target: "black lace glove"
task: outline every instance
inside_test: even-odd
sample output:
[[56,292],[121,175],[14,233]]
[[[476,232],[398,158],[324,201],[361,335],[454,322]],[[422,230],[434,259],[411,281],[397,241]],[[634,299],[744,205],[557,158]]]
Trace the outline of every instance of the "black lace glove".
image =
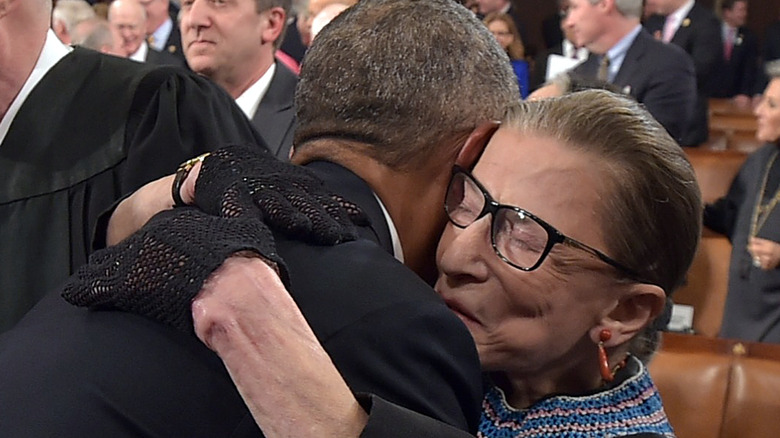
[[273,237],[268,229],[258,217],[247,215],[232,217],[213,216],[190,207],[163,211],[155,216],[140,230],[119,244],[96,252],[90,256],[89,263],[83,266],[68,281],[62,295],[70,304],[97,309],[116,309],[142,315],[189,333],[193,331],[190,303],[200,291],[205,280],[231,255],[241,252],[253,252],[276,264],[284,285],[289,285],[286,267],[276,252]]
[[239,146],[230,146],[216,151],[204,160],[195,188],[195,204],[210,214],[230,217],[242,214],[256,214],[269,226],[291,237],[322,245],[330,245],[345,241],[354,240],[357,236],[355,225],[365,225],[369,220],[358,206],[326,190],[322,180],[305,168],[280,161],[269,154],[264,154],[255,147]]

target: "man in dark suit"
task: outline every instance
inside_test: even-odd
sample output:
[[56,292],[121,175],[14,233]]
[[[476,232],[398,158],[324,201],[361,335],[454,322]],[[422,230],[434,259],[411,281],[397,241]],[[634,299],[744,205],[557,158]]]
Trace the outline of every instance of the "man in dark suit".
[[723,0],[721,6],[723,22],[722,26],[724,46],[722,63],[715,71],[715,85],[713,89],[713,97],[724,98],[733,98],[736,105],[749,109],[756,84],[759,52],[757,36],[745,26],[748,9],[748,0]]
[[170,65],[182,67],[186,67],[186,63],[180,58],[166,52],[160,52],[150,47],[145,37],[146,21],[146,13],[142,5],[136,0],[116,0],[111,3],[108,12],[108,20],[118,33],[125,56],[135,61],[148,63],[154,65]]
[[268,146],[277,157],[285,160],[289,158],[295,126],[295,115],[293,101],[298,77],[282,63],[277,61],[274,55],[281,42],[291,5],[291,0],[235,0],[232,8],[225,8],[203,0],[195,0],[184,5],[181,12],[181,28],[185,54],[189,67],[225,88],[255,125]]
[[[436,244],[446,219],[441,205],[454,162],[469,166],[476,158],[489,130],[483,123],[500,117],[518,95],[516,80],[503,51],[489,32],[466,10],[450,0],[363,0],[323,30],[307,56],[300,83],[296,158],[365,211],[370,221],[361,234],[365,239],[332,246],[311,245],[276,234],[278,252],[285,260],[290,280],[290,291],[352,391],[371,394],[355,412],[368,414],[366,433],[375,425],[392,426],[394,409],[408,409],[444,421],[438,428],[476,430],[482,393],[481,373],[473,342],[465,326],[417,275],[432,280]],[[35,436],[140,436],[258,436],[257,427],[218,358],[191,333],[183,333],[142,317],[117,311],[90,311],[68,305],[55,294],[44,301],[0,342],[0,435],[4,437]],[[392,429],[397,436],[430,436],[426,431],[399,429]],[[318,423],[315,418],[296,418],[292,410],[291,420]],[[398,62],[399,56],[426,62]],[[159,193],[171,193],[169,184]],[[241,286],[225,293],[245,291]]]
[[588,48],[591,54],[588,60],[574,69],[572,74],[601,79],[617,85],[643,105],[669,132],[678,141],[686,130],[693,111],[692,105],[696,95],[694,70],[690,58],[679,48],[661,43],[643,31],[640,22],[642,11],[642,0],[623,1],[609,0],[571,0],[564,26],[571,31],[577,43]]
[[147,17],[145,31],[150,47],[160,52],[168,53],[178,58],[182,61],[186,61],[182,50],[181,35],[179,30],[177,17],[179,8],[168,0],[138,0],[146,11]]
[[645,27],[656,38],[683,48],[693,58],[697,83],[697,98],[691,128],[684,136],[681,144],[685,146],[697,146],[707,141],[709,133],[708,114],[708,101],[713,91],[715,72],[723,57],[723,42],[720,23],[713,11],[691,0],[648,0],[648,4],[658,13],[646,21]]

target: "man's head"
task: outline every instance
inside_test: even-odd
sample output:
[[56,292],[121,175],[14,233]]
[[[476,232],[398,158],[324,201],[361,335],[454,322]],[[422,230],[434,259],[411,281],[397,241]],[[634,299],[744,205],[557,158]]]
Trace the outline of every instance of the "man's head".
[[146,12],[142,5],[136,0],[115,0],[109,8],[108,15],[108,19],[111,24],[116,30],[121,39],[121,46],[124,56],[128,57],[137,51],[141,45],[145,42],[146,34]]
[[233,97],[238,96],[261,76],[274,61],[274,53],[281,41],[291,4],[291,0],[225,0],[218,2],[207,0],[183,0],[180,17],[183,49],[188,63],[193,70],[210,78],[228,90]]
[[108,21],[100,17],[94,17],[83,21],[76,25],[73,34],[73,44],[94,50],[99,52],[116,56],[124,56],[119,42],[120,38],[117,31],[112,27]]
[[491,13],[502,12],[509,6],[510,2],[509,0],[477,0],[479,14],[486,15]]
[[591,51],[598,54],[604,54],[637,25],[642,15],[642,0],[569,0],[569,8],[565,19],[562,25],[573,38],[572,42],[579,47],[585,46]]
[[[308,52],[302,68],[296,99],[299,127],[296,133],[296,152],[302,152],[320,139],[341,139],[371,145],[365,153],[392,168],[412,168],[423,165],[430,159],[442,160],[443,145],[467,134],[483,121],[500,119],[506,106],[520,98],[516,82],[505,53],[485,27],[467,10],[454,2],[442,0],[420,2],[409,0],[363,0],[337,17],[321,32]],[[457,147],[449,144],[448,156],[457,155]]]
[[748,0],[723,0],[721,6],[722,18],[728,25],[735,28],[743,26],[746,24],[748,13]]
[[147,35],[151,35],[153,33],[170,17],[169,12],[169,0],[139,0],[139,1],[146,11],[147,18],[145,31]]
[[60,40],[65,44],[72,44],[72,34],[77,24],[83,21],[94,17],[95,13],[91,6],[84,0],[59,0],[53,10],[52,15],[52,28]]
[[489,31],[464,7],[451,0],[362,0],[336,18],[320,32],[307,53],[302,69],[296,94],[296,106],[299,125],[296,131],[294,161],[299,162],[324,159],[345,165],[369,183],[387,208],[399,233],[406,265],[429,281],[435,278],[435,247],[446,220],[443,209],[445,189],[453,164],[472,159],[481,139],[479,129],[470,137],[471,132],[488,120],[499,120],[507,106],[520,99],[517,82],[506,54]]

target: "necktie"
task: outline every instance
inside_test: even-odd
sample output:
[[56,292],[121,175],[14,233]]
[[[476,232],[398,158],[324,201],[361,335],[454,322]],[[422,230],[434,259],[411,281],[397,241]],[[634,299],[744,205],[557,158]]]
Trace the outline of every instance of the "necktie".
[[736,29],[732,28],[728,28],[727,35],[724,41],[724,59],[728,61],[730,60],[733,48],[734,40],[736,32]]
[[609,77],[609,71],[610,61],[607,55],[604,55],[600,62],[598,71],[597,75],[597,79],[601,81],[608,81]]
[[663,41],[667,43],[671,41],[674,36],[675,30],[675,21],[673,15],[667,15],[663,30]]

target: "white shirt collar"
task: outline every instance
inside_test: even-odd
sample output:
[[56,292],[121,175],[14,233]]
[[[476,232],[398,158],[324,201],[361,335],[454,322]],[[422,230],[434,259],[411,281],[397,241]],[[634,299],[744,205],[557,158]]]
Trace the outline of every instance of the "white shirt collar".
[[402,263],[404,263],[404,256],[403,251],[396,227],[392,219],[381,200],[374,192],[374,196],[378,203],[383,213],[388,226],[393,247],[393,254],[396,259]]
[[172,30],[173,26],[172,18],[168,17],[152,34],[152,40],[151,44],[153,48],[159,51],[165,51],[165,45]]
[[64,57],[73,50],[61,42],[53,31],[49,29],[41,52],[34,68],[24,84],[0,122],[0,145],[1,145],[10,128],[12,122],[25,100],[47,72]]
[[679,9],[672,13],[670,15],[674,21],[674,27],[675,33],[680,26],[683,21],[695,4],[695,0],[689,0],[689,1],[679,8]]
[[236,99],[236,103],[249,119],[252,119],[260,103],[270,86],[271,81],[275,72],[276,65],[274,62],[262,76]]
[[129,56],[129,59],[139,62],[146,62],[148,52],[149,48],[145,40],[134,53]]
[[608,56],[610,61],[608,74],[610,82],[613,81],[620,69],[625,58],[627,52],[642,29],[642,25],[638,25],[627,34],[617,43],[611,48],[607,52],[606,56]]

